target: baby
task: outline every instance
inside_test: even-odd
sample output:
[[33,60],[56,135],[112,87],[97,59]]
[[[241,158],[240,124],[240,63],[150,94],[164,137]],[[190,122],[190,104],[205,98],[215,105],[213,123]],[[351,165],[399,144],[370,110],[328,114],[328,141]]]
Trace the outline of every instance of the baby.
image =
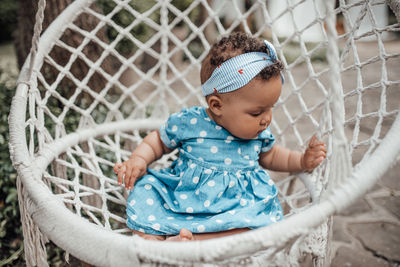
[[[272,109],[281,94],[283,79],[281,72],[283,68],[272,45],[268,42],[259,40],[242,33],[236,33],[222,39],[212,46],[202,65],[201,72],[202,93],[206,98],[208,107],[191,107],[170,116],[167,122],[156,131],[151,132],[133,152],[128,161],[115,164],[114,170],[118,177],[118,184],[124,181],[126,189],[132,189],[127,202],[127,226],[144,239],[180,241],[209,239],[242,232],[268,225],[283,219],[283,213],[277,197],[277,189],[267,172],[262,168],[285,172],[311,171],[321,163],[327,155],[324,143],[317,141],[313,136],[305,153],[293,151],[277,145],[269,127],[272,117]],[[179,158],[168,168],[160,170],[147,169],[147,165],[175,149],[179,149]]]

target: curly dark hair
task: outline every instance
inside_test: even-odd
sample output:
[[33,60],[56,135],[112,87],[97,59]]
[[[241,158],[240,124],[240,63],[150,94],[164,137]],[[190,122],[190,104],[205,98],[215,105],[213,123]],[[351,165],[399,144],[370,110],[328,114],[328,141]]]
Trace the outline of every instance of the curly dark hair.
[[[245,33],[237,32],[223,38],[212,46],[207,56],[202,63],[200,75],[201,80],[201,84],[203,84],[211,77],[212,73],[217,66],[229,59],[244,53],[253,52],[267,52],[264,42]],[[255,78],[260,78],[265,80],[269,80],[270,78],[280,74],[283,69],[283,64],[278,60],[273,64],[264,68]]]

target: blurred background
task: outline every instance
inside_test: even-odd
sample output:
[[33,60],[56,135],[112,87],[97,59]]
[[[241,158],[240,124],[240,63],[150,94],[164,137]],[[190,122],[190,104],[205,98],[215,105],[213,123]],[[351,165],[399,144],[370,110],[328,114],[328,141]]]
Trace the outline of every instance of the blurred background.
[[[30,50],[33,28],[38,1],[28,0],[0,0],[0,100],[2,101],[0,117],[0,266],[24,266],[23,241],[15,183],[16,175],[9,158],[8,145],[8,124],[7,119],[19,72]],[[347,211],[334,218],[334,259],[331,266],[400,266],[400,228],[390,216],[398,219],[400,215],[399,183],[400,169],[398,163],[364,199],[360,200]],[[267,29],[260,29],[263,17],[255,12],[248,20],[249,30],[242,24],[234,25],[236,14],[228,7],[219,6],[217,0],[212,7],[220,11],[224,28],[232,27],[232,31],[249,31],[259,36],[271,37]],[[314,43],[320,41],[324,36],[318,24],[302,32],[301,38],[307,42],[307,47],[312,53],[311,60],[316,64],[326,65],[325,49],[314,49]],[[188,54],[183,55],[177,54],[171,59],[180,71],[189,67],[192,57],[196,59],[203,57],[208,47],[198,38],[193,38],[188,45]],[[121,83],[127,87],[131,86],[140,72],[146,72],[156,65],[157,60],[150,55],[145,54],[137,58],[134,63],[140,71],[130,70],[120,76]],[[56,16],[73,0],[49,0],[46,7],[43,32]],[[49,266],[69,266],[65,259],[65,252],[49,242],[47,246]],[[378,6],[374,10],[377,20],[377,24],[383,26],[392,24],[397,19],[388,7]],[[156,32],[144,22],[131,29],[131,34],[143,42],[149,40]],[[136,44],[125,38],[120,40],[116,46],[118,53],[126,58],[132,57],[137,49]],[[276,21],[277,33],[281,39],[290,38],[295,31],[286,17]],[[298,44],[289,41],[282,49],[288,64],[298,61],[300,48]],[[377,45],[373,38],[366,36],[359,47],[359,54],[368,58],[376,53]],[[197,25],[201,25],[207,18],[207,10],[200,5],[188,12],[189,19]],[[306,0],[302,6],[296,9],[295,15],[296,23],[300,28],[310,23],[310,17],[303,15],[310,11]],[[394,53],[400,52],[399,32],[384,35],[386,49]],[[128,12],[122,10],[111,17],[114,23],[122,27],[130,25],[135,18]],[[118,31],[111,26],[98,31],[98,39],[112,42],[118,35]],[[174,34],[182,41],[190,35],[190,25],[180,21],[174,29]],[[78,79],[82,79],[90,68],[83,62],[76,61],[70,70]],[[75,32],[65,32],[61,39],[70,46],[77,47],[83,39]],[[141,13],[150,9],[156,1],[136,1],[127,1],[133,9]],[[52,58],[63,67],[71,54],[56,47],[52,52]],[[121,64],[110,56],[103,61],[103,69],[112,76]],[[107,14],[113,10],[113,1],[97,0],[95,4],[99,13]],[[76,22],[82,29],[91,29],[96,22],[92,16],[80,16]],[[299,80],[305,80],[308,72],[304,70],[304,62],[297,62],[291,72],[296,74]],[[86,46],[84,53],[89,58],[95,60],[101,49],[94,43]],[[272,14],[278,14],[287,7],[281,1],[267,1]],[[104,88],[104,77],[94,75],[88,83],[93,88]],[[191,6],[192,0],[170,1],[181,12]],[[74,85],[67,79],[61,82],[62,89],[66,95],[72,94]],[[212,42],[219,37],[211,26],[204,30],[208,42]],[[338,14],[336,28],[339,35],[346,32],[346,25],[343,24],[341,14]],[[187,103],[197,104],[202,101],[190,90],[186,93]],[[78,121],[71,115],[64,123],[67,127],[66,131],[74,130]],[[145,83],[136,93],[139,101],[147,91],[156,89]],[[251,7],[252,1],[242,1],[234,7],[246,12]],[[400,63],[397,59],[390,63],[392,76],[400,70]],[[188,71],[187,78],[193,87],[199,86],[199,80]],[[44,64],[44,68],[48,68],[48,74],[45,78],[50,83],[56,75],[49,65]],[[79,107],[85,108],[91,100],[88,95],[80,97]],[[359,29],[359,35],[370,30],[371,25],[366,20]],[[400,103],[398,86],[392,99],[394,107]],[[70,256],[69,261],[70,266],[79,266],[84,264]],[[123,115],[130,116],[132,110],[128,105],[124,105]],[[151,19],[159,22],[161,14],[154,12]],[[356,7],[351,10],[355,19],[358,15]],[[367,75],[372,79],[375,71],[371,69]],[[156,43],[153,48],[158,52],[161,45]],[[366,218],[371,218],[369,223],[359,223]],[[170,86],[178,88],[182,86],[178,83]],[[53,108],[57,114],[57,102]],[[305,262],[303,266],[309,266],[311,262]],[[171,22],[176,17],[170,17]]]

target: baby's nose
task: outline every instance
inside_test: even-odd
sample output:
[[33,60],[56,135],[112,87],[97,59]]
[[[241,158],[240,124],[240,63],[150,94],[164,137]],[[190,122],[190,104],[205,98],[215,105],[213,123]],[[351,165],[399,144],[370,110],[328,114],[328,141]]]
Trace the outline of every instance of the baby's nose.
[[260,125],[265,126],[270,124],[271,120],[271,116],[267,115],[266,117],[265,115],[262,119],[261,118]]
[[261,119],[260,124],[261,125],[265,126],[266,125],[268,124],[268,120],[266,119]]

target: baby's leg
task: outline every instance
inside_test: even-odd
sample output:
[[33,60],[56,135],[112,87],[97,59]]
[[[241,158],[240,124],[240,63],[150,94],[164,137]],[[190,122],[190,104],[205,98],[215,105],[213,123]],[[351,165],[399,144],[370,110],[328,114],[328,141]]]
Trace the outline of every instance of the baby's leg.
[[167,236],[166,241],[186,241],[201,240],[205,240],[209,239],[222,237],[231,235],[245,232],[251,230],[247,228],[242,228],[229,230],[225,231],[211,233],[195,234],[191,233],[188,229],[182,228],[179,234],[180,235],[168,237]]
[[163,235],[152,235],[143,233],[138,231],[132,230],[133,233],[137,235],[138,235],[144,239],[149,240],[154,240],[163,241],[165,240],[165,236]]

